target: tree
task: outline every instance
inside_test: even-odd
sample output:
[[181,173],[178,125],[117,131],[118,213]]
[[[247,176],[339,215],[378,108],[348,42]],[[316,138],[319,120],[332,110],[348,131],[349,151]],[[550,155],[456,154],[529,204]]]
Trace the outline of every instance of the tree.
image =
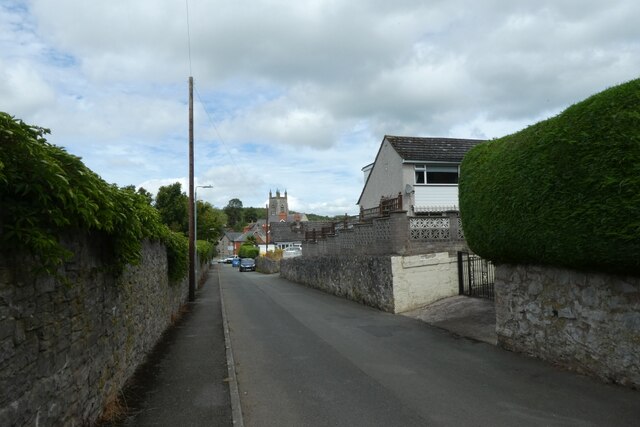
[[235,198],[230,200],[225,208],[223,209],[225,214],[227,215],[227,223],[228,227],[238,230],[242,227],[243,213],[243,207],[242,203],[239,199]]
[[160,213],[161,219],[171,230],[186,233],[188,232],[188,197],[182,192],[180,182],[169,185],[160,187],[156,199],[155,206]]
[[197,236],[199,240],[205,240],[213,242],[217,241],[221,237],[224,230],[224,226],[227,222],[226,214],[221,210],[213,207],[209,202],[197,201]]
[[249,208],[245,208],[243,214],[245,222],[256,222],[258,219],[258,211],[253,207],[247,207]]
[[153,203],[153,195],[143,187],[139,187],[141,188],[138,188],[137,193],[143,196],[147,200],[149,205],[152,205]]

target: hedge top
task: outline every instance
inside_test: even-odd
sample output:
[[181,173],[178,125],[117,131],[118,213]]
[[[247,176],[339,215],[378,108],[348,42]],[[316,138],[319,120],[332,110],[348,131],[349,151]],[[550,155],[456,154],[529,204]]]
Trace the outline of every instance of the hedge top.
[[606,90],[570,107],[557,116],[531,126],[517,133],[481,144],[469,151],[461,165],[460,188],[460,208],[465,236],[473,252],[498,263],[545,264],[587,270],[596,270],[625,274],[640,275],[640,78]]

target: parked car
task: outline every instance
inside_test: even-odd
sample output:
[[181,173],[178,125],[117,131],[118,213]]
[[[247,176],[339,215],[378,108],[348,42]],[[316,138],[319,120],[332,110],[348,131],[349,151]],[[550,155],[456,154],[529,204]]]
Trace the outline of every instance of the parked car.
[[248,271],[256,271],[255,260],[251,258],[241,258],[240,261],[239,268],[239,272]]
[[284,248],[283,254],[283,258],[287,258],[301,256],[302,254],[302,250],[300,247],[296,246],[292,246],[285,249]]

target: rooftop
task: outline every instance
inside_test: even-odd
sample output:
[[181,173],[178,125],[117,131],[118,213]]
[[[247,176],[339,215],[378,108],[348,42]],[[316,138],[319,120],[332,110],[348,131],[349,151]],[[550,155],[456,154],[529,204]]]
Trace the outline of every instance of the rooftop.
[[451,162],[460,163],[467,151],[477,144],[484,142],[484,140],[472,139],[443,138],[423,137],[414,137],[392,136],[387,135],[385,138],[405,161],[424,161]]

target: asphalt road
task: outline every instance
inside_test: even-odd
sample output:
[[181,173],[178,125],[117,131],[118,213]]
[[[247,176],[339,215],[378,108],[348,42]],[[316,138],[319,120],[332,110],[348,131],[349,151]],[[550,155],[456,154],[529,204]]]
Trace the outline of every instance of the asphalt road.
[[277,276],[250,272],[241,273],[229,266],[221,266],[220,275],[236,366],[244,424],[248,426],[576,426],[619,426],[640,424],[640,392],[601,383],[590,378],[563,371],[543,362],[499,349],[491,345],[458,337],[414,319],[382,312],[281,279]]

